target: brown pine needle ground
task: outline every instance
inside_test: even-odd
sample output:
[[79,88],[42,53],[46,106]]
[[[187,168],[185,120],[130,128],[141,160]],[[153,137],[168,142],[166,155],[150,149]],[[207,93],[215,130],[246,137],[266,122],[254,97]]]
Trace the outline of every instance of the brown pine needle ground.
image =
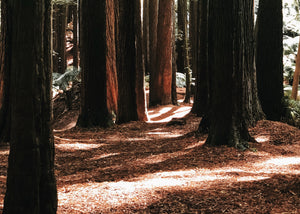
[[[55,130],[56,158],[56,171],[59,203],[58,214],[109,213],[296,213],[300,213],[300,130],[282,123],[266,121],[260,121],[256,127],[251,129],[251,133],[260,144],[251,144],[251,150],[243,152],[227,147],[211,148],[203,145],[207,136],[196,137],[192,132],[197,129],[200,119],[191,115],[187,116],[187,125],[177,125],[169,126],[159,121],[168,121],[178,113],[182,116],[189,111],[190,105],[182,105],[181,107],[167,106],[149,110],[151,119],[155,121],[151,123],[134,122],[123,125],[117,125],[109,129],[81,129],[75,128],[63,131]],[[5,190],[8,150],[8,146],[0,148],[0,212],[3,207],[3,201]]]

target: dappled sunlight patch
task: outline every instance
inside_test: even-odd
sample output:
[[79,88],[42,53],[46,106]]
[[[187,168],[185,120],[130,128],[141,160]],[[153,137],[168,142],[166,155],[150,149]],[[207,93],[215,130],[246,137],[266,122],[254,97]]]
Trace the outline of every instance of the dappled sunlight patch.
[[106,144],[93,144],[77,143],[69,143],[67,144],[57,144],[54,146],[58,149],[65,151],[70,151],[83,150],[87,150],[99,148],[103,146],[104,145]]
[[89,159],[91,161],[98,160],[111,157],[114,156],[120,155],[120,153],[106,153],[108,154],[103,154],[95,156]]
[[5,150],[1,151],[0,149],[0,155],[4,155],[2,156],[6,155],[9,155],[9,150]]
[[296,165],[300,164],[300,157],[279,157],[281,158],[277,158],[269,159],[269,160],[264,163],[266,164],[273,164],[279,166]]
[[[249,182],[268,179],[270,177],[259,175],[260,174],[247,175],[235,173],[231,174],[221,173],[219,172],[229,172],[230,168],[221,168],[216,170],[204,169],[198,169],[170,171],[146,174],[128,181],[104,182],[102,183],[92,182],[70,185],[66,185],[59,189],[59,204],[62,208],[66,207],[87,212],[87,210],[108,213],[113,210],[124,206],[129,207],[133,207],[139,209],[143,209],[152,204],[164,198],[167,193],[173,191],[187,191],[192,189],[197,190],[209,190],[213,186],[220,184],[225,185],[231,185],[237,182]],[[245,172],[242,169],[234,168],[233,171]],[[77,202],[80,201],[81,207]]]
[[257,136],[255,139],[257,142],[262,143],[266,142],[270,140],[270,136],[260,135],[261,136]]
[[151,110],[148,111],[149,117],[149,121],[146,122],[150,123],[162,123],[171,121],[174,118],[181,118],[185,117],[188,113],[190,113],[192,107],[190,106],[168,106],[166,107],[161,107],[159,111],[155,111]]
[[152,131],[147,133],[149,135],[155,135],[160,136],[164,138],[173,138],[180,137],[183,135],[181,134],[175,134],[171,132],[156,132]]
[[191,145],[185,148],[187,150],[192,149],[197,147],[202,146],[205,144],[205,141],[199,141],[199,142],[191,144]]

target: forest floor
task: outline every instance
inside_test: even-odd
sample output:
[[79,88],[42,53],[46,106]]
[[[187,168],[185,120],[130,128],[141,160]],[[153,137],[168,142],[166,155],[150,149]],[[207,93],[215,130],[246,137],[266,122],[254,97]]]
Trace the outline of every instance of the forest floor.
[[[78,113],[78,108],[62,114],[57,118],[54,131],[56,152],[55,164],[58,193],[58,214],[141,213],[268,213],[300,213],[300,130],[283,123],[267,121],[259,121],[256,127],[249,130],[259,143],[251,145],[251,149],[244,152],[224,146],[216,148],[204,146],[207,135],[197,135],[196,131],[201,119],[189,114],[192,105],[182,104],[178,106],[160,106],[148,110],[151,122],[133,122],[104,129],[100,128],[84,129],[74,127]],[[0,147],[0,214],[3,207],[3,200],[5,192],[7,161],[9,150],[8,146]],[[184,116],[186,120],[173,124],[167,124],[174,117],[178,118]]]

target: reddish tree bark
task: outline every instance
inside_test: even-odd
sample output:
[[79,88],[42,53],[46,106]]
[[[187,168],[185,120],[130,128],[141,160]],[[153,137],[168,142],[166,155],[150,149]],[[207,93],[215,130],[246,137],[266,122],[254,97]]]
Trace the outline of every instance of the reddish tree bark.
[[157,80],[160,87],[156,88],[159,98],[158,96],[157,104],[161,104],[163,105],[172,103],[171,88],[172,90],[172,0],[166,0],[164,1],[159,1],[159,14],[158,18],[157,37],[157,47],[160,47],[157,50],[157,66],[158,76]]

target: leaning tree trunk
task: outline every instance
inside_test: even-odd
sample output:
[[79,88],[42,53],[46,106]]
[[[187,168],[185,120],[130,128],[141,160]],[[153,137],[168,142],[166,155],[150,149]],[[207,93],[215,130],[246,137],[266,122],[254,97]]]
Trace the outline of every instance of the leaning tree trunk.
[[[12,27],[7,31],[11,39],[11,45],[9,48],[11,52],[10,66],[11,82],[11,130],[10,145],[9,164],[7,178],[7,188],[4,203],[4,214],[12,214],[16,213],[29,214],[52,214],[56,213],[57,207],[57,201],[56,184],[54,172],[54,143],[51,123],[51,65],[50,18],[51,3],[47,0],[29,0],[25,1],[18,1],[8,5],[8,9],[11,14],[19,14],[16,16],[11,16],[7,25]],[[27,51],[32,49],[36,51]]]
[[166,0],[164,1],[159,1],[159,14],[158,18],[157,37],[157,47],[160,47],[157,50],[157,65],[158,77],[159,91],[158,104],[164,105],[172,103],[171,97],[172,81],[172,24],[172,6],[173,0]]
[[0,68],[0,143],[4,141],[9,141],[10,133],[10,101],[9,97],[10,83],[9,60],[10,52],[9,43],[10,37],[7,35],[8,31],[8,27],[7,22],[10,17],[9,15],[9,11],[7,7],[7,0],[1,0],[1,25],[0,56],[1,65]]
[[211,145],[227,145],[242,149],[248,148],[248,141],[252,140],[249,134],[247,124],[247,119],[244,114],[246,110],[245,96],[248,89],[245,85],[245,73],[248,72],[250,62],[246,60],[248,53],[246,48],[250,45],[246,39],[249,32],[246,28],[249,28],[247,20],[251,18],[251,12],[252,2],[241,0],[232,0],[224,2],[217,0],[211,0],[209,3],[209,37],[208,42],[209,70],[211,77],[211,84],[210,91],[211,101],[209,118],[210,122],[209,134],[207,139],[206,144]]
[[296,59],[296,68],[294,74],[293,80],[292,95],[291,94],[292,99],[297,100],[298,94],[299,77],[300,75],[300,40],[298,46],[298,51]]
[[77,124],[78,126],[85,127],[92,127],[96,126],[105,127],[112,125],[112,116],[108,108],[108,96],[107,89],[108,79],[114,72],[112,67],[109,67],[111,60],[109,57],[114,44],[109,43],[109,35],[114,35],[114,32],[106,33],[112,28],[109,28],[108,23],[115,23],[109,19],[113,19],[114,14],[111,5],[114,1],[108,0],[96,3],[88,0],[84,1],[81,1],[81,26],[80,30],[81,46],[81,61],[83,73],[82,78],[81,109]]
[[280,120],[283,112],[282,97],[283,99],[283,46],[282,41],[283,37],[282,32],[283,21],[282,12],[282,0],[260,0],[257,19],[256,58],[257,79],[258,93],[264,113],[266,114],[267,119],[274,120]]

